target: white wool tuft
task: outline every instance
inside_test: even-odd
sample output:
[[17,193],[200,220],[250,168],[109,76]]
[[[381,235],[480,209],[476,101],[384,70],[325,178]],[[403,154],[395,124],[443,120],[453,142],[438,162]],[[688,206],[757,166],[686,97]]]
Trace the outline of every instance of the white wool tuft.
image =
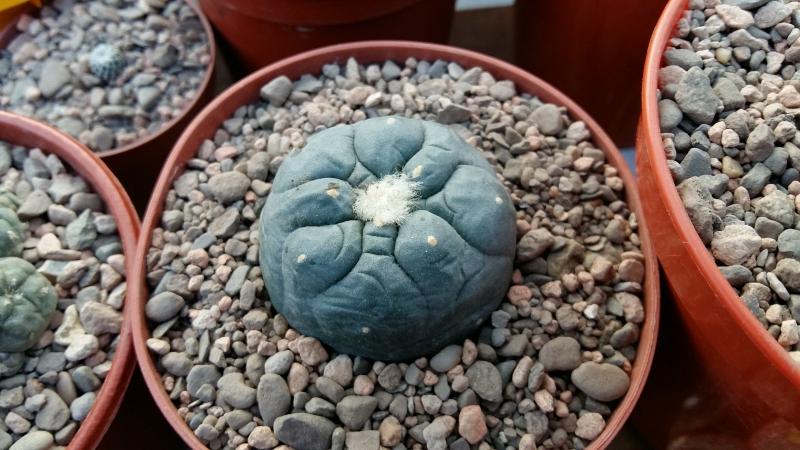
[[356,190],[353,210],[359,219],[366,222],[372,222],[379,227],[389,224],[400,225],[412,211],[412,207],[419,194],[420,183],[410,180],[408,176],[402,173],[385,176],[378,181]]

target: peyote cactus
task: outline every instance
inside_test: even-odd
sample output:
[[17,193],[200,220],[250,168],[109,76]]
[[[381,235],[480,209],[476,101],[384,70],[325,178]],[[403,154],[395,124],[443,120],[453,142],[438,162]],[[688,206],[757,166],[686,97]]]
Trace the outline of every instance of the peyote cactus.
[[12,257],[0,258],[0,352],[19,352],[27,350],[36,343],[48,326],[51,320],[57,304],[57,295],[55,289],[45,277],[37,272],[35,267],[23,259]]
[[511,198],[481,154],[444,125],[397,116],[369,119],[351,126],[338,126],[311,136],[305,148],[286,157],[278,171],[260,217],[260,260],[271,302],[299,332],[319,338],[339,351],[382,360],[405,360],[432,353],[471,332],[499,305],[511,276],[516,241],[515,212]]
[[22,251],[23,239],[25,228],[18,218],[15,212],[10,209],[0,206],[0,257],[15,256],[21,255]]
[[117,47],[107,44],[98,44],[92,51],[90,55],[89,64],[92,73],[97,77],[105,82],[109,82],[117,78],[122,71],[125,65],[125,59],[123,54]]
[[7,209],[15,210],[20,206],[20,202],[17,196],[12,192],[0,186],[0,207],[9,208]]

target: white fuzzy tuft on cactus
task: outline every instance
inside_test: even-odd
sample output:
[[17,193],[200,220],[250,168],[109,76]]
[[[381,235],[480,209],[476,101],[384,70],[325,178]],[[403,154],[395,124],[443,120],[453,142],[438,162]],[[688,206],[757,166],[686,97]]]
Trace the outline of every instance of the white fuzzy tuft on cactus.
[[419,197],[420,183],[411,180],[407,175],[401,173],[384,176],[379,180],[355,191],[355,198],[353,209],[357,217],[364,222],[371,222],[379,227],[391,224],[400,226],[413,210],[414,203]]

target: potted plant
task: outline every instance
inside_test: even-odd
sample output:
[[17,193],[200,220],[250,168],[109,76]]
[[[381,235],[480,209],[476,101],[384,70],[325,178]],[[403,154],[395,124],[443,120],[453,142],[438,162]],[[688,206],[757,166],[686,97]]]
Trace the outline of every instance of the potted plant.
[[[137,250],[135,297],[139,298],[135,344],[146,382],[168,421],[191,447],[245,444],[262,449],[284,444],[297,448],[375,447],[417,443],[432,448],[511,445],[530,449],[543,442],[604,448],[621,427],[639,393],[651,361],[657,323],[658,275],[646,231],[641,225],[636,194],[623,188],[632,179],[607,136],[571,101],[540,80],[508,64],[468,51],[430,44],[378,41],[328,47],[289,58],[250,75],[220,97],[186,130],[165,167],[146,215],[145,236]],[[222,135],[214,131],[229,119],[244,122],[241,134]],[[501,432],[503,418],[527,423],[512,434]],[[579,235],[567,218],[578,224],[586,213],[587,235]],[[549,421],[564,423],[566,433],[550,431]],[[543,166],[560,174],[552,180]]]
[[[714,426],[741,428],[747,439],[764,442],[764,431],[771,436],[767,447],[795,445],[788,436],[797,426],[797,400],[800,383],[792,334],[797,288],[787,276],[795,274],[796,258],[789,250],[795,241],[794,208],[788,207],[783,217],[772,214],[773,206],[787,204],[797,191],[795,160],[786,155],[796,149],[792,124],[782,122],[782,113],[791,111],[787,98],[795,92],[791,59],[783,60],[794,51],[777,31],[789,28],[791,5],[780,2],[724,2],[702,12],[697,2],[670,1],[653,33],[645,68],[637,158],[641,196],[660,259],[675,296],[676,304],[708,377],[718,386],[724,400],[742,411],[761,411],[765,414],[722,414]],[[706,54],[699,46],[705,29],[716,28],[715,34],[724,44]],[[758,80],[776,84],[774,95],[768,91]],[[703,184],[703,180],[717,182],[717,186]],[[773,165],[786,156],[786,164]]]
[[337,43],[374,39],[403,39],[438,42],[443,43],[447,41],[454,12],[455,0],[386,0],[378,2],[359,0],[342,1],[332,0],[271,0],[267,1],[249,0],[204,0],[199,2],[205,13],[247,69],[252,71],[283,58],[305,51]]
[[94,448],[110,424],[120,404],[134,367],[130,330],[125,311],[126,284],[125,255],[130,255],[138,237],[139,223],[130,201],[118,182],[98,158],[76,141],[42,124],[23,117],[0,112],[0,257],[0,342],[0,395],[3,399],[0,414],[6,426],[0,433],[0,446],[19,448],[56,445],[74,448]]
[[[135,202],[142,207],[150,193],[152,183],[179,131],[210,97],[216,52],[213,33],[205,17],[193,3],[176,0],[165,2],[141,2],[127,0],[114,9],[99,1],[46,5],[40,10],[30,9],[0,31],[0,57],[4,61],[3,88],[0,94],[0,108],[46,121],[81,141],[99,155],[125,183]],[[70,36],[72,40],[64,40],[59,36]]]

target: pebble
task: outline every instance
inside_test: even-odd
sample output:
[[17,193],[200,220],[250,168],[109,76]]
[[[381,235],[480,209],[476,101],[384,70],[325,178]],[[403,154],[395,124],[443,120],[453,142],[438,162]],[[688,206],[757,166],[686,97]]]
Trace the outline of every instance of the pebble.
[[605,421],[602,415],[595,412],[587,412],[579,417],[577,421],[577,426],[575,433],[578,437],[592,441],[598,437],[605,427]]
[[619,367],[606,363],[598,363],[591,361],[583,363],[571,373],[571,380],[579,389],[593,399],[604,402],[616,400],[624,396],[628,389],[630,382],[628,375]]
[[329,450],[332,436],[336,427],[333,422],[325,418],[305,413],[292,413],[294,414],[284,415],[276,420],[273,429],[278,440],[296,449],[313,450]]
[[167,290],[154,296],[148,300],[145,306],[145,313],[148,319],[158,322],[165,322],[178,314],[185,304],[184,299],[180,296]]
[[733,224],[727,226],[723,230],[715,232],[711,242],[712,252],[716,259],[726,265],[733,265],[742,264],[754,257],[761,247],[761,238],[751,226]]
[[492,402],[496,402],[502,400],[502,380],[499,370],[492,364],[485,361],[477,361],[466,371],[466,376],[469,380],[470,387],[478,396],[487,401]]
[[445,373],[457,365],[461,361],[462,349],[461,345],[451,345],[444,348],[431,358],[430,363],[430,367],[436,371],[441,373]]
[[343,387],[346,387],[350,385],[353,379],[353,368],[352,359],[347,355],[338,355],[325,365],[324,372],[323,371],[324,377],[331,379]]
[[221,398],[229,405],[238,409],[249,409],[256,401],[256,389],[246,385],[243,374],[236,372],[232,372],[224,375],[217,381],[218,393]]
[[71,340],[71,342],[64,352],[64,355],[68,361],[81,361],[96,353],[100,348],[100,344],[98,339],[96,336],[89,334],[76,335]]
[[441,416],[434,419],[431,424],[424,428],[423,435],[428,450],[445,450],[447,447],[446,439],[452,432],[455,427],[456,421],[453,417],[447,416]]
[[122,314],[111,307],[97,302],[90,301],[84,304],[79,311],[79,315],[81,323],[89,334],[98,335],[109,333],[119,334],[122,323]]
[[532,118],[541,133],[545,135],[556,135],[562,131],[564,127],[563,121],[562,121],[560,108],[552,104],[545,104],[537,108],[533,113]]
[[247,444],[253,448],[261,450],[270,449],[277,447],[279,443],[271,429],[266,426],[256,426],[250,433],[247,440]]
[[236,171],[229,171],[214,176],[208,181],[209,189],[218,201],[224,204],[229,204],[242,199],[250,186],[250,179],[243,173]]
[[458,429],[459,435],[463,437],[466,441],[473,445],[480,443],[488,432],[484,415],[479,405],[470,405],[460,410],[458,422]]
[[378,431],[361,431],[359,432],[348,432],[346,435],[346,448],[351,449],[376,450],[380,450],[380,437]]
[[579,366],[581,361],[581,351],[579,342],[572,337],[564,336],[559,336],[547,342],[539,352],[538,359],[544,366],[545,370],[549,371],[572,370]]
[[712,89],[707,75],[699,67],[692,67],[687,70],[686,74],[679,84],[675,95],[675,99],[681,110],[686,116],[695,122],[703,124],[710,124],[716,115],[718,106],[721,102]]
[[773,152],[774,148],[775,137],[771,128],[766,123],[761,123],[750,132],[748,136],[745,148],[745,154],[749,157],[751,161],[763,161]]
[[322,345],[317,339],[310,337],[303,337],[297,340],[297,351],[303,363],[311,366],[315,366],[328,359],[328,353]]
[[[257,390],[257,397],[259,413],[264,423],[268,426],[273,426],[277,418],[282,417],[290,411],[292,399],[287,382],[280,376],[275,374],[267,373],[261,377]],[[279,436],[282,441],[287,442]],[[277,426],[273,428],[277,431]]]
[[66,424],[70,417],[70,413],[69,409],[62,399],[53,391],[49,389],[44,389],[42,393],[45,397],[46,401],[43,407],[38,410],[35,419],[35,425],[40,429],[48,431],[58,431]]
[[39,431],[33,431],[26,434],[9,447],[9,450],[47,450],[53,445],[54,439],[52,434],[46,431],[37,430]]
[[94,404],[97,395],[93,392],[89,392],[75,399],[70,405],[70,410],[72,419],[78,421],[83,421],[86,417]]
[[264,364],[264,371],[269,374],[287,375],[294,361],[294,354],[289,350],[285,350],[268,357]]
[[377,406],[377,398],[370,396],[351,395],[343,398],[336,406],[336,412],[339,419],[344,425],[351,429],[360,429],[369,418]]
[[753,15],[748,11],[744,10],[738,6],[725,4],[720,4],[715,7],[716,12],[728,27],[736,29],[744,29],[752,26],[755,22]]
[[41,71],[41,77],[38,84],[39,89],[44,97],[52,97],[67,84],[71,81],[72,77],[69,69],[63,61],[53,59],[49,59],[44,62]]

